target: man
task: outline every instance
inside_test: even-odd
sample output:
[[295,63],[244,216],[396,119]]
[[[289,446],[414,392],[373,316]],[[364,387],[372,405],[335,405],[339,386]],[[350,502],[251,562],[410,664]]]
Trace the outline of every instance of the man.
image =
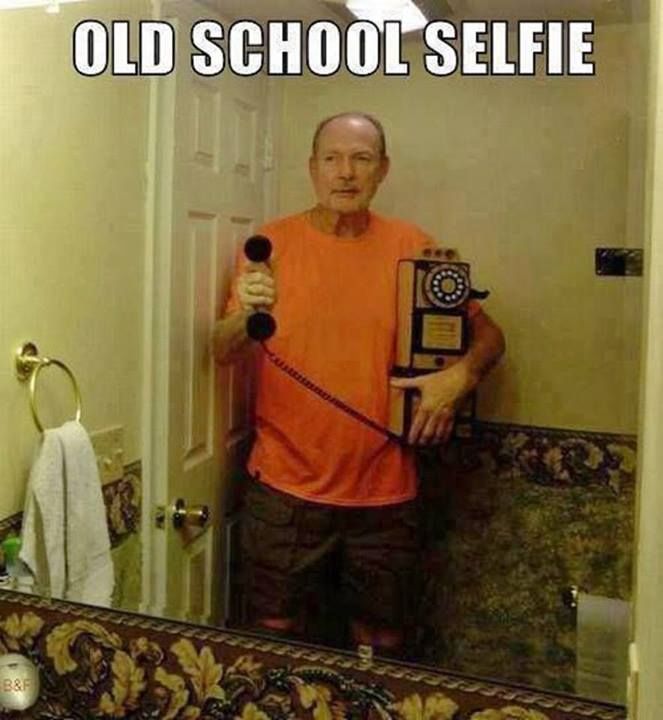
[[[416,477],[413,453],[304,386],[260,353],[257,371],[256,436],[248,467],[255,481],[247,494],[242,539],[244,552],[248,557],[248,593],[256,624],[275,631],[297,630],[303,598],[308,591],[318,591],[330,554],[340,552],[342,561],[339,600],[347,604],[353,640],[385,652],[397,652],[403,641],[403,628],[411,611],[413,573],[417,558]],[[383,128],[375,118],[361,113],[344,113],[322,121],[315,132],[309,169],[318,203],[311,210],[267,224],[259,231],[271,239],[274,251],[268,264],[247,263],[236,275],[226,315],[215,327],[214,352],[220,362],[230,361],[254,342],[246,338],[246,318],[257,308],[270,308],[277,323],[277,333],[266,343],[271,351],[327,392],[383,426],[387,424],[389,379],[396,333],[396,280],[398,260],[415,256],[433,241],[415,226],[370,212],[369,205],[390,167]],[[455,409],[504,352],[504,335],[474,300],[469,308],[472,340],[466,357],[448,369],[415,378],[391,381],[398,388],[417,388],[421,396],[408,439],[412,446],[445,442],[451,433]]]

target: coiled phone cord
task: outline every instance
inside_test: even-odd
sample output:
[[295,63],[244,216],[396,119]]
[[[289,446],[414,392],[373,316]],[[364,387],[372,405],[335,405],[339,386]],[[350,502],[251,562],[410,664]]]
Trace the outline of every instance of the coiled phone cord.
[[[278,368],[298,383],[312,392],[317,396],[378,433],[402,445],[407,444],[403,438],[352,407],[319,386],[304,375],[289,365],[266,346],[265,341],[274,334],[277,325],[269,312],[258,311],[249,316],[247,323],[247,334],[253,339],[259,342],[264,351],[267,358]],[[268,262],[272,252],[272,244],[268,237],[261,235],[254,235],[245,242],[244,251],[247,258],[254,263]]]
[[407,444],[402,437],[386,428],[322,388],[304,375],[289,365],[281,358],[268,348],[265,343],[261,342],[262,347],[268,360],[283,372],[319,397],[380,434],[397,443],[403,445]]

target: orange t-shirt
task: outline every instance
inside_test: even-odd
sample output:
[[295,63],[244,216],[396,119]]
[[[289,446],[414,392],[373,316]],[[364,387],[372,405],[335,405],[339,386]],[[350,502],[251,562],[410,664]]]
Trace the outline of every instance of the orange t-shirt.
[[[258,231],[272,240],[272,263],[277,289],[277,301],[272,311],[278,328],[266,346],[280,358],[329,393],[386,427],[388,420],[388,383],[395,352],[398,260],[416,255],[433,240],[412,224],[371,214],[368,230],[357,238],[343,238],[317,231],[302,213],[267,224]],[[274,488],[306,500],[344,506],[375,506],[403,502],[416,496],[416,477],[413,453],[355,419],[292,379],[260,353],[257,368],[256,439],[249,461],[249,471]],[[228,309],[237,309],[234,282]]]

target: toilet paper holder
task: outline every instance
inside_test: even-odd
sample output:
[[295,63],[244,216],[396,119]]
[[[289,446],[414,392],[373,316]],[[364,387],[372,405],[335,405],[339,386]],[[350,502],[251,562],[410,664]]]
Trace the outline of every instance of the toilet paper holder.
[[572,610],[577,610],[578,604],[578,600],[580,593],[587,592],[583,589],[576,585],[571,585],[562,592],[562,601],[565,606],[566,607]]

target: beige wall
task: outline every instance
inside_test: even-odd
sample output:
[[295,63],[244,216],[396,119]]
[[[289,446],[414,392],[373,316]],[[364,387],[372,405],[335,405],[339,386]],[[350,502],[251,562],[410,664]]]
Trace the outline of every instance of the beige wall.
[[[12,358],[15,349],[23,340],[33,340],[44,354],[60,358],[72,367],[80,384],[84,401],[83,422],[90,432],[120,423],[125,429],[125,461],[136,460],[140,454],[140,437],[145,174],[148,97],[148,82],[126,79],[78,77],[71,67],[71,29],[90,12],[88,4],[63,5],[60,15],[47,15],[43,9],[2,11],[0,26],[0,168],[0,216],[2,281],[0,285],[0,437],[2,441],[0,456],[0,518],[21,510],[26,478],[38,435],[30,417],[27,388],[15,379]],[[58,424],[72,412],[68,387],[56,369],[49,369],[40,376],[40,403],[46,423]],[[136,0],[104,0],[95,4],[94,16],[99,19],[148,17],[149,2]]]
[[387,130],[392,171],[376,200],[375,209],[417,222],[445,244],[459,248],[463,257],[473,263],[474,286],[493,291],[485,307],[505,327],[509,355],[481,393],[480,415],[487,419],[546,426],[635,433],[636,423],[641,281],[637,279],[597,278],[593,272],[595,246],[641,246],[642,128],[644,89],[641,66],[629,62],[643,33],[637,27],[601,26],[596,32],[596,78],[434,78],[421,69],[421,44],[409,48],[412,77],[356,79],[343,74],[327,80],[308,77],[283,81],[284,102],[280,173],[280,212],[285,214],[309,205],[313,199],[305,169],[312,131],[321,116],[348,109],[362,109],[379,115]]
[[[592,252],[597,245],[640,245],[643,91],[641,68],[631,62],[642,27],[606,26],[597,28],[597,78],[526,79],[432,78],[420,69],[421,45],[408,49],[413,71],[410,78],[283,79],[284,106],[281,120],[278,213],[287,213],[310,204],[312,197],[305,169],[311,131],[320,116],[346,108],[362,108],[380,115],[386,125],[394,168],[377,198],[376,209],[413,220],[472,262],[475,285],[493,291],[485,306],[505,328],[509,345],[507,358],[482,391],[480,413],[486,419],[583,429],[635,432],[641,280],[594,277]],[[0,288],[0,344],[6,359],[0,366],[0,434],[7,450],[0,454],[0,518],[20,509],[28,463],[37,438],[28,410],[27,389],[15,380],[10,355],[24,339],[33,339],[44,353],[62,358],[73,367],[84,391],[84,422],[91,431],[118,423],[125,426],[127,461],[139,458],[145,179],[148,85],[145,80],[77,77],[70,66],[71,27],[89,11],[84,3],[63,6],[60,15],[50,16],[42,10],[7,11],[0,26],[1,154],[2,265],[8,268]],[[44,375],[42,402],[45,418],[56,423],[69,412],[66,385],[54,372]],[[149,16],[148,0],[98,0],[94,17],[135,19]]]

